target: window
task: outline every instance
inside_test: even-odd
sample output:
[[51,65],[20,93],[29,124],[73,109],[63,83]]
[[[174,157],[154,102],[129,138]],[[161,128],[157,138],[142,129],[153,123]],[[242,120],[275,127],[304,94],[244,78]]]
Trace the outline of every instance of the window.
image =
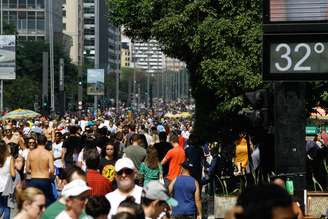
[[17,0],[9,0],[9,8],[17,8]]
[[84,24],[95,24],[95,19],[91,18],[88,18],[84,19]]
[[16,29],[17,25],[17,13],[13,11],[10,11],[9,14],[9,23],[14,26],[15,26]]
[[18,8],[26,8],[27,4],[26,6],[26,0],[18,0]]
[[28,19],[28,23],[27,26],[28,24],[28,29],[32,31],[35,31],[36,27],[36,18],[35,20],[36,13],[34,12],[28,12],[27,19]]
[[9,6],[9,0],[3,0],[3,8],[8,8]]
[[36,0],[27,0],[27,8],[34,8],[37,6],[35,4]]
[[22,11],[18,12],[18,20],[17,25],[18,25],[17,27],[19,28],[17,28],[20,33],[27,33],[27,13],[25,12]]
[[45,16],[44,12],[37,12],[37,18],[36,16],[37,20],[36,22],[37,24],[37,28],[36,28],[38,32],[44,33],[45,29]]
[[36,8],[39,9],[44,9],[45,7],[45,0],[36,0]]

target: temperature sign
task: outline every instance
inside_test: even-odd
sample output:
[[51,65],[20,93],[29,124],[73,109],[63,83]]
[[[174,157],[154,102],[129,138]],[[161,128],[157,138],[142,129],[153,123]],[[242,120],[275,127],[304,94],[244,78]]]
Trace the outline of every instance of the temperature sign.
[[264,79],[291,80],[328,80],[328,37],[321,38],[308,36],[303,37],[297,36],[290,36],[287,38],[280,37],[273,40],[264,37],[263,76]]
[[273,73],[290,73],[297,72],[301,73],[314,72],[323,73],[328,72],[328,42],[317,42],[315,43],[277,43],[271,44],[271,59],[270,71]]

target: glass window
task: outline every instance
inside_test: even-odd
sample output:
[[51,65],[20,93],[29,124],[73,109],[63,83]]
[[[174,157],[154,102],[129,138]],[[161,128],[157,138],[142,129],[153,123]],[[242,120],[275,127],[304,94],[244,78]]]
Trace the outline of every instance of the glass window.
[[35,41],[36,38],[34,36],[30,36],[26,39],[29,41]]
[[3,8],[8,8],[9,6],[9,0],[3,0]]
[[17,8],[17,0],[9,0],[9,8]]
[[36,16],[35,14],[37,13],[33,12],[28,12],[28,28],[30,31],[34,31],[35,33],[36,25],[36,21],[35,16]]
[[17,25],[18,32],[23,33],[27,33],[27,13],[25,12],[18,12],[18,21],[17,23],[18,27]]
[[5,11],[4,10],[3,15],[4,23],[7,23],[8,25],[9,21],[9,12]]
[[36,4],[36,8],[39,9],[44,9],[45,7],[45,0],[35,0],[37,1]]
[[37,26],[37,32],[39,32],[44,33],[45,31],[45,16],[44,12],[37,12],[37,22],[36,20]]
[[10,11],[9,16],[9,23],[16,27],[17,27],[17,13],[13,11]]
[[18,0],[18,8],[26,8],[26,0]]
[[35,8],[35,0],[27,0],[27,8]]
[[35,39],[38,41],[44,41],[45,39],[45,37],[43,36],[39,36]]

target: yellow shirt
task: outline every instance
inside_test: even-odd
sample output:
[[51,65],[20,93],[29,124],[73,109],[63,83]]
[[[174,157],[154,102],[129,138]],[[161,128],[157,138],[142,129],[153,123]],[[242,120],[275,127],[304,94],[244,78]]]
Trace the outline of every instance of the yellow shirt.
[[242,168],[246,168],[246,167],[248,163],[248,155],[247,142],[245,138],[243,136],[242,138],[237,145],[236,143],[235,160],[235,165],[239,168],[241,164]]

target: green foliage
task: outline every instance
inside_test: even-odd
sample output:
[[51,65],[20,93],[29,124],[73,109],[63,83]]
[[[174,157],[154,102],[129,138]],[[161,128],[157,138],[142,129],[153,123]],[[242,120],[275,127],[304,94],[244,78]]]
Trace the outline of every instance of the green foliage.
[[238,1],[230,0],[196,0],[192,1],[178,0],[164,0],[160,1],[140,0],[108,0],[110,19],[119,25],[124,25],[126,33],[129,37],[140,39],[154,38],[159,41],[164,52],[169,56],[174,57],[186,62],[190,77],[193,96],[196,102],[196,116],[195,131],[204,138],[211,139],[216,138],[215,133],[221,127],[218,123],[228,116],[235,115],[244,104],[243,94],[248,91],[262,86],[261,75],[261,13],[262,1],[257,0],[253,1],[242,0]]
[[[48,44],[43,41],[17,41],[16,48],[16,80],[9,81],[5,81],[4,86],[4,107],[12,109],[20,107],[33,109],[34,103],[36,99],[41,100],[42,80],[42,53],[49,50]],[[54,48],[55,81],[55,95],[59,94],[59,58],[64,58],[65,88],[65,92],[68,94],[72,94],[77,93],[77,74],[77,67],[71,63],[69,56],[64,51],[60,45],[55,45]]]
[[[217,132],[221,129],[227,129],[244,126],[241,120],[236,119],[238,111],[247,105],[243,97],[245,92],[268,86],[261,80],[262,48],[262,32],[261,25],[263,1],[257,0],[251,1],[245,0],[136,0],[107,0],[109,8],[109,19],[116,24],[124,26],[126,35],[134,39],[156,39],[160,43],[163,50],[168,56],[174,57],[186,62],[190,77],[190,83],[192,87],[192,94],[196,103],[196,110],[194,131],[204,139],[211,140],[217,138]],[[328,94],[323,92],[328,83],[311,83],[309,85],[308,110],[319,100],[328,100]]]

